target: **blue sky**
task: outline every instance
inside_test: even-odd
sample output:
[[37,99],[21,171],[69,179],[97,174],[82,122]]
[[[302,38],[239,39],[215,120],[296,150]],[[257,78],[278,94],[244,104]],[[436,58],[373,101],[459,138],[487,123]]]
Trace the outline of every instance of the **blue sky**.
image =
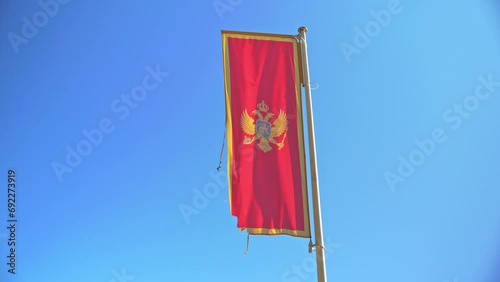
[[500,152],[500,6],[492,0],[464,1],[276,1],[214,0],[204,1],[39,1],[0,1],[1,24],[0,59],[2,65],[0,115],[3,124],[0,170],[4,173],[1,221],[7,226],[7,170],[15,170],[17,185],[16,220],[16,275],[7,272],[8,230],[0,231],[0,277],[7,281],[75,282],[102,281],[315,281],[314,254],[307,253],[308,240],[286,236],[273,237],[251,236],[249,254],[245,257],[246,234],[236,230],[236,220],[228,211],[225,157],[220,174],[217,170],[224,126],[224,98],[220,30],[296,34],[299,26],[307,26],[311,81],[319,84],[313,95],[328,274],[330,281],[431,282],[494,282],[500,280],[500,213],[498,180]]

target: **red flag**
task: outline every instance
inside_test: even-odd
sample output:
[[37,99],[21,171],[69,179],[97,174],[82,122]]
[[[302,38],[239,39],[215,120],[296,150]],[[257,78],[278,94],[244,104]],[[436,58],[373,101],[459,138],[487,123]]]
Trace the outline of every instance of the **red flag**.
[[299,44],[294,36],[222,31],[228,144],[228,163],[229,195],[232,215],[238,218],[237,228],[247,229],[248,233],[269,235],[284,234],[302,237],[310,237],[310,230],[306,178],[300,76]]

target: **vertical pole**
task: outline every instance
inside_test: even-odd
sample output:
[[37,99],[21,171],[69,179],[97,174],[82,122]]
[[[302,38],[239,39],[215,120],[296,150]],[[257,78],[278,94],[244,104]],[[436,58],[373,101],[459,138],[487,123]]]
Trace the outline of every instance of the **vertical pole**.
[[321,210],[317,166],[315,139],[313,113],[309,73],[306,37],[307,27],[299,27],[299,32],[302,60],[302,67],[303,85],[305,89],[307,117],[307,123],[309,147],[310,165],[310,169],[312,189],[313,217],[314,215],[314,227],[316,251],[316,257],[318,278],[318,282],[327,282],[325,255],[325,251],[323,237]]

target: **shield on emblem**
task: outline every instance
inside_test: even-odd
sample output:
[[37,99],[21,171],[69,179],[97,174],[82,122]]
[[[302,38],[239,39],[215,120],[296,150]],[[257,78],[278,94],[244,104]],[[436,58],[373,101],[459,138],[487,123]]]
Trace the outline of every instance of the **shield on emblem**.
[[267,138],[270,136],[271,132],[271,124],[268,122],[261,120],[257,120],[257,132],[262,136],[265,138]]

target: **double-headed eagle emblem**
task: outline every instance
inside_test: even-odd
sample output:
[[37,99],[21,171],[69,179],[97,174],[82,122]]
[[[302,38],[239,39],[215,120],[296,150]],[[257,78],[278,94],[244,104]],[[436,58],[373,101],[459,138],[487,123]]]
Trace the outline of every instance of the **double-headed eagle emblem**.
[[[286,137],[287,127],[287,118],[285,112],[281,109],[278,116],[271,125],[270,120],[275,114],[268,112],[269,108],[263,101],[257,105],[258,110],[251,111],[258,119],[255,121],[248,113],[246,109],[244,111],[241,116],[240,122],[243,130],[249,136],[245,136],[243,143],[248,145],[253,143],[254,141],[258,141],[257,146],[265,153],[272,150],[271,143],[277,145],[280,150],[284,145],[284,141]],[[280,136],[284,133],[282,140],[278,143],[275,138]]]

